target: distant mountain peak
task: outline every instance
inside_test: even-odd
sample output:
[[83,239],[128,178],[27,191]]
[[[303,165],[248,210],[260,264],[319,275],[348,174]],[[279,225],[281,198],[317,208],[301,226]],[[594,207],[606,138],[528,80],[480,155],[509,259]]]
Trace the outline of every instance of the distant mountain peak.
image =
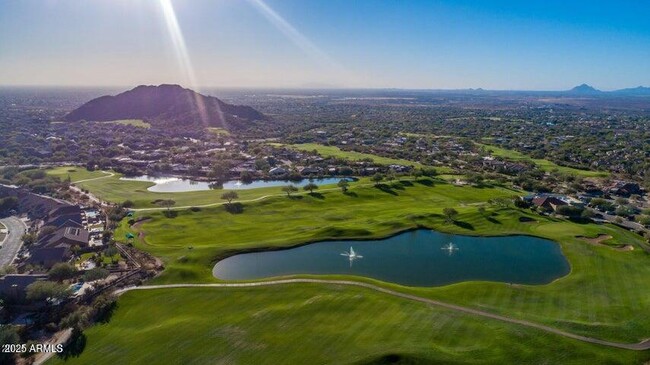
[[241,128],[247,122],[255,120],[266,120],[265,116],[251,107],[228,104],[215,97],[203,95],[194,91],[175,84],[162,84],[157,86],[153,85],[140,85],[132,89],[114,96],[103,96],[90,101],[66,115],[65,120],[72,122],[81,120],[94,121],[107,121],[125,119],[142,119],[152,124],[167,127],[197,128],[212,127],[221,127],[229,130]]
[[601,93],[601,91],[585,83],[582,84],[577,86],[568,91],[572,93],[592,94],[597,93]]
[[650,87],[641,86],[637,86],[639,87],[622,89],[614,91],[614,93],[621,95],[638,96],[650,96]]

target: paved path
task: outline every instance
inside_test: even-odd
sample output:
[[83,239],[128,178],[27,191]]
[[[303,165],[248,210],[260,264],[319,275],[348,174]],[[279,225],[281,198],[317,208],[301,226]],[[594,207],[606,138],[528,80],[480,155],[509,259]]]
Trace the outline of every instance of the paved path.
[[94,178],[84,179],[71,182],[71,184],[73,184],[90,181],[108,178],[115,176],[115,174],[113,173],[108,172],[104,171],[99,171],[104,174],[106,175]]
[[84,193],[82,189],[74,185],[74,184],[84,182],[102,179],[109,178],[115,176],[115,175],[116,174],[103,171],[100,171],[106,175],[94,178],[79,180],[71,182],[70,189],[78,193],[79,194],[85,194],[91,201],[101,205],[103,205],[103,203],[100,199],[90,192],[86,193]]
[[[204,208],[218,206],[228,204],[227,202],[216,202],[202,205],[198,205],[178,206],[169,208],[173,210],[179,210],[193,208]],[[282,197],[286,196],[286,193],[279,193],[277,194],[272,194],[266,195],[251,199],[245,200],[238,200],[232,203],[243,203],[254,202],[266,199],[273,197]],[[128,210],[137,211],[150,211],[167,210],[168,208],[164,207],[154,207],[150,208],[131,208]],[[331,188],[320,189],[315,192],[316,193],[332,191],[339,191],[342,189],[338,187],[333,187]],[[374,183],[368,183],[364,184],[355,184],[352,188],[352,186],[347,190],[353,190],[353,188],[368,186],[374,186]],[[292,194],[292,196],[308,195],[312,193],[304,191],[306,192],[297,192]]]
[[12,216],[7,218],[0,219],[0,222],[8,229],[8,233],[2,244],[2,248],[0,248],[0,267],[11,264],[16,256],[22,245],[22,237],[25,233],[27,228],[23,221],[16,217]]
[[114,292],[118,295],[135,290],[145,290],[175,288],[198,287],[213,287],[217,288],[240,287],[256,287],[287,284],[302,283],[315,283],[343,285],[361,287],[394,296],[468,314],[492,319],[536,329],[568,338],[599,345],[631,350],[641,351],[650,349],[650,338],[638,343],[621,343],[608,341],[576,334],[552,327],[540,324],[501,315],[426,298],[400,292],[367,283],[343,280],[307,279],[285,279],[271,281],[243,283],[188,284],[148,285],[144,286],[123,288]]
[[[53,335],[46,343],[51,345],[64,344],[69,340],[72,334],[72,329],[69,328],[58,332]],[[39,365],[43,364],[57,353],[53,352],[42,352],[34,355],[33,361],[33,365]]]

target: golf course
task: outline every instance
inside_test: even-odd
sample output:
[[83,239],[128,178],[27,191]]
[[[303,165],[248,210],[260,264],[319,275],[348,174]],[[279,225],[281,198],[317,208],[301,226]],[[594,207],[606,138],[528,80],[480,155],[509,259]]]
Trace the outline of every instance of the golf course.
[[[165,194],[146,192],[147,183],[101,177],[78,184],[106,200],[109,191],[116,202],[132,199],[137,203],[132,225],[125,218],[114,236],[164,260],[165,270],[147,285],[222,283],[212,276],[212,266],[221,259],[242,252],[277,249],[332,239],[378,239],[421,227],[451,234],[478,236],[528,235],[557,241],[571,268],[569,274],[543,286],[471,281],[437,287],[407,287],[363,277],[327,275],[297,277],[362,282],[405,294],[546,326],[580,336],[627,344],[638,343],[650,337],[650,289],[647,285],[650,267],[642,237],[609,224],[575,223],[560,217],[544,216],[493,201],[498,198],[509,198],[522,193],[499,186],[457,186],[440,179],[425,178],[397,180],[376,185],[364,179],[351,183],[347,193],[333,186],[287,196],[278,188],[251,189],[231,203],[239,208],[233,212],[215,191]],[[388,363],[395,360],[407,363],[492,363],[515,362],[552,363],[641,363],[650,359],[650,352],[619,349],[580,341],[533,328],[438,307],[364,288],[327,283],[291,283],[261,287],[223,288],[218,287],[156,288],[123,293],[111,321],[88,329],[86,350],[78,357],[68,358],[66,363],[114,363],[136,358],[136,362],[154,362],[160,358],[197,364],[220,359],[225,363]],[[147,203],[160,194],[178,202],[170,211]],[[451,220],[445,216],[444,208],[453,208],[459,213]],[[612,237],[597,244],[587,239],[601,235]],[[297,340],[302,344],[300,351],[290,351]],[[132,233],[136,239],[126,240],[127,233]],[[139,184],[138,191],[132,191],[133,183]],[[52,363],[64,361],[58,357]]]

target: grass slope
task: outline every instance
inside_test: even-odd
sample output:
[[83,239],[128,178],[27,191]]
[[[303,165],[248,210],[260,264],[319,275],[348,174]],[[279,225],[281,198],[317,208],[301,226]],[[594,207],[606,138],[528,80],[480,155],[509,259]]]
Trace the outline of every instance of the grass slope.
[[[216,260],[241,250],[269,247],[284,247],[305,242],[334,238],[369,238],[385,236],[405,229],[423,226],[446,232],[473,235],[529,234],[559,241],[572,267],[571,274],[548,285],[528,286],[481,282],[470,282],[435,288],[406,288],[383,283],[413,293],[562,328],[569,331],[619,341],[635,342],[647,337],[650,332],[650,289],[647,285],[650,270],[648,255],[640,249],[641,237],[610,225],[576,224],[564,220],[539,216],[512,208],[488,208],[488,216],[478,213],[478,206],[489,198],[513,195],[512,191],[500,188],[486,188],[460,187],[438,182],[430,186],[429,180],[422,180],[418,183],[394,183],[393,189],[359,186],[346,195],[335,191],[296,199],[277,197],[245,205],[243,214],[230,214],[222,207],[208,208],[198,211],[180,210],[174,218],[166,218],[161,212],[137,214],[150,219],[137,228],[121,225],[116,237],[123,237],[127,231],[140,232],[141,237],[135,242],[136,246],[164,259],[167,270],[155,281],[159,283],[216,281],[211,275],[211,267]],[[606,233],[614,237],[607,243],[614,244],[624,243],[635,245],[637,250],[624,252],[607,247],[594,246],[575,237],[579,235],[593,237]],[[444,207],[455,207],[460,213],[457,224],[446,224],[441,214]],[[537,222],[523,223],[518,219],[523,216],[535,218]]]
[[151,127],[150,123],[144,121],[140,119],[125,119],[123,120],[118,120],[102,122],[101,123],[117,124],[124,125],[130,125],[136,127],[148,129]]
[[[176,201],[175,205],[179,207],[186,206],[199,206],[225,202],[220,197],[227,190],[221,189],[174,193],[164,193],[147,191],[154,183],[143,181],[134,181],[120,180],[121,175],[116,172],[114,176],[90,181],[85,181],[75,185],[83,189],[87,189],[96,196],[107,201],[120,203],[126,200],[130,200],[134,202],[134,208],[155,208],[159,207],[153,201],[165,199],[171,199]],[[256,199],[270,195],[284,195],[280,187],[270,187],[268,188],[246,189],[240,189],[236,190],[239,196],[239,200],[247,200]],[[330,185],[324,185],[320,187],[321,189],[330,188],[334,188],[335,184]],[[364,180],[366,184],[368,180]],[[100,176],[107,176],[103,174]]]
[[243,364],[349,364],[394,363],[401,359],[402,363],[479,364],[518,363],[554,364],[617,363],[623,364],[640,363],[650,358],[650,354],[599,347],[533,330],[524,330],[518,326],[456,313],[359,288],[309,284],[278,287],[214,289],[210,288],[168,289],[126,293],[110,323],[87,329],[87,345],[80,357],[70,357],[67,362],[55,357],[49,364]]
[[104,177],[108,176],[107,173],[100,171],[88,171],[85,167],[73,166],[64,166],[45,170],[47,174],[50,175],[59,177],[61,180],[65,180],[69,177],[71,182],[75,182],[77,181],[97,178]]
[[[369,159],[378,164],[385,165],[395,164],[409,166],[422,167],[423,165],[419,162],[402,159],[384,157],[373,154],[342,150],[335,146],[327,146],[315,143],[309,143],[286,145],[275,143],[275,145],[288,147],[297,150],[309,152],[315,150],[322,156],[327,157],[332,157],[355,161]],[[436,167],[437,170],[444,173],[451,171],[448,167]]]
[[491,152],[492,156],[500,157],[515,161],[523,161],[532,162],[544,171],[551,171],[556,170],[561,173],[570,174],[585,177],[605,177],[609,175],[608,172],[584,170],[567,167],[558,165],[546,159],[534,159],[520,152],[486,144],[477,144],[480,146]]

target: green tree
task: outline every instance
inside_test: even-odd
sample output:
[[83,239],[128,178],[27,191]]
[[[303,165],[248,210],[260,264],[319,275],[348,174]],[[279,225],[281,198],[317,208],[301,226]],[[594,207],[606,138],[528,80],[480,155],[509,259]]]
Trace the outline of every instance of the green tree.
[[89,307],[82,306],[62,319],[60,323],[60,328],[72,328],[74,331],[81,332],[89,326],[91,322],[91,312]]
[[221,197],[222,200],[226,200],[229,206],[231,204],[233,200],[238,199],[238,195],[237,192],[233,191],[227,191],[222,194]]
[[584,209],[579,207],[568,205],[562,205],[557,208],[556,213],[562,215],[570,217],[577,217],[582,215]]
[[338,187],[341,188],[341,189],[343,193],[347,192],[348,188],[349,188],[349,184],[348,180],[344,179],[341,179],[337,184]]
[[27,246],[31,245],[36,242],[37,238],[35,234],[31,233],[27,233],[23,235],[21,239],[22,239],[23,243]]
[[86,271],[85,272],[82,277],[85,282],[89,282],[103,279],[107,277],[111,273],[107,270],[102,268],[96,267]]
[[61,282],[64,280],[72,278],[77,274],[77,269],[72,265],[68,263],[57,263],[49,270],[48,275],[48,279],[55,280]]
[[453,223],[458,215],[458,212],[453,208],[448,207],[443,209],[443,214],[447,223]]
[[162,207],[167,208],[167,212],[169,215],[170,209],[170,208],[176,204],[176,203],[174,200],[170,199],[163,199],[165,200],[160,200],[155,203]]
[[296,186],[292,185],[282,186],[282,191],[286,193],[288,198],[289,197],[290,197],[292,193],[294,193],[298,191],[299,190]]
[[646,227],[650,227],[650,216],[645,215],[647,216],[642,216],[638,217],[638,222],[642,225]]
[[[20,343],[20,338],[17,332],[13,326],[9,325],[2,325],[0,328],[0,344],[15,344]],[[15,364],[15,354],[10,352],[0,351],[0,364]]]
[[36,281],[26,287],[26,298],[31,301],[44,301],[48,299],[59,300],[67,298],[71,293],[67,285],[61,283],[50,281]]
[[311,195],[312,193],[313,195],[313,191],[318,189],[318,185],[312,182],[311,182],[307,184],[302,188],[306,191],[309,191]]
[[375,184],[375,186],[379,186],[379,185],[384,179],[384,175],[380,173],[377,173],[371,177],[372,180]]

